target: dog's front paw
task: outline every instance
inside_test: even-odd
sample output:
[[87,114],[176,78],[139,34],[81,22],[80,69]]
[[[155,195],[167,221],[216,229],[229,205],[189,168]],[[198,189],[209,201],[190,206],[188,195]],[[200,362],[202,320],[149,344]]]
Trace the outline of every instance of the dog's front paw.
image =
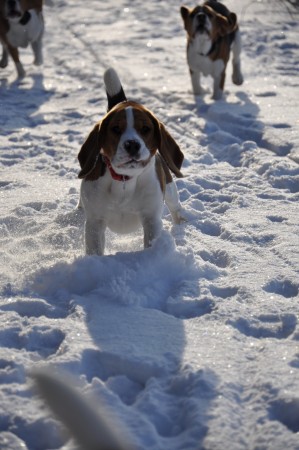
[[33,64],[37,66],[41,66],[43,63],[43,58],[35,58]]
[[233,66],[232,79],[233,83],[238,86],[243,84],[244,79],[240,69],[240,65],[238,64],[234,64]]
[[242,74],[240,73],[237,74],[233,73],[232,78],[232,80],[234,84],[240,86],[238,85],[242,85],[244,80]]
[[193,94],[196,96],[202,96],[206,94],[207,92],[207,90],[201,87],[196,87],[198,88],[193,88]]
[[220,89],[216,90],[215,90],[212,97],[213,100],[219,100],[221,99],[223,95],[223,91]]
[[25,77],[26,73],[24,69],[22,64],[20,62],[16,64],[17,73],[18,79],[21,79]]

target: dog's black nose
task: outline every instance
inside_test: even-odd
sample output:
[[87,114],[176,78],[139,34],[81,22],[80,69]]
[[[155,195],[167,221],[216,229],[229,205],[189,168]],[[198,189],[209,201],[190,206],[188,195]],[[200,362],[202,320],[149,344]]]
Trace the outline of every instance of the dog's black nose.
[[124,147],[126,151],[127,151],[130,156],[135,156],[138,152],[139,151],[141,146],[139,142],[135,140],[128,140],[124,142]]
[[205,23],[206,16],[203,12],[199,12],[201,13],[198,13],[196,17],[197,19],[198,24],[200,25],[204,25]]
[[16,1],[14,0],[8,0],[7,4],[10,9],[11,9],[15,8],[16,4]]

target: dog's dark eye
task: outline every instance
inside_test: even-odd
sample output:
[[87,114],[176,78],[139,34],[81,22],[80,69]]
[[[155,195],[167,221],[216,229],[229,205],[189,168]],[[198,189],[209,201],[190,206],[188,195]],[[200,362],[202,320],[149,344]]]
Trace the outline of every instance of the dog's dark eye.
[[148,134],[150,131],[150,127],[146,125],[144,125],[141,129],[141,134],[144,135]]
[[122,132],[120,127],[118,126],[114,126],[112,127],[112,131],[115,135],[119,135],[117,136],[121,135]]

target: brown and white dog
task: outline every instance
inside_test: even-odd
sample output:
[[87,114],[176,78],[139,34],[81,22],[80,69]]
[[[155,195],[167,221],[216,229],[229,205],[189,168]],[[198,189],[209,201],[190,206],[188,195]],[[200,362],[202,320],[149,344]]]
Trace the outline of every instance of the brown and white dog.
[[19,58],[19,54],[18,47],[26,48],[30,43],[34,54],[34,65],[40,65],[43,63],[42,48],[42,39],[44,28],[44,24],[42,12],[42,0],[0,0],[0,40],[2,44],[3,51],[0,63],[0,68],[5,68],[8,63],[8,56],[11,56],[15,64],[19,79],[25,76],[25,70]]
[[240,34],[237,22],[237,17],[235,13],[231,12],[221,3],[215,0],[208,0],[201,6],[197,6],[191,10],[185,6],[181,6],[181,14],[187,34],[187,59],[190,72],[193,91],[195,95],[203,95],[205,92],[200,83],[200,74],[206,76],[211,75],[214,81],[213,88],[213,99],[220,99],[222,96],[225,82],[226,68],[230,55],[230,50],[232,53],[232,63],[233,67],[232,78],[233,83],[240,86],[243,82],[240,64],[241,42]]
[[162,216],[164,205],[164,197],[175,224],[184,221],[176,187],[171,175],[170,170],[178,177],[183,176],[180,170],[184,157],[179,147],[160,121],[144,105],[131,101],[127,101],[117,74],[113,69],[109,69],[104,73],[104,78],[108,100],[108,112],[101,121],[96,124],[84,143],[78,155],[81,170],[78,177],[83,179],[81,186],[80,205],[84,207],[85,215],[85,246],[87,254],[103,255],[105,244],[105,231],[106,227],[117,233],[130,233],[142,225],[144,232],[144,248],[149,247],[151,243],[159,234],[162,228]]

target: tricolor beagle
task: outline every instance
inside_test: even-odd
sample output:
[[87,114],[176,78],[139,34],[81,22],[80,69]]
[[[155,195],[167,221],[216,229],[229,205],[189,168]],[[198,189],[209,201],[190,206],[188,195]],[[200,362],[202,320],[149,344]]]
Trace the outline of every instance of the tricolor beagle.
[[0,0],[0,40],[2,44],[3,53],[0,62],[0,67],[5,68],[8,63],[8,56],[11,55],[16,67],[18,78],[25,77],[25,72],[24,67],[20,61],[18,47],[24,48],[31,44],[34,55],[34,65],[41,65],[43,61],[42,52],[42,38],[44,29],[44,25],[42,11],[42,0]]
[[240,65],[241,41],[236,14],[230,11],[221,3],[214,0],[208,0],[201,6],[197,6],[191,10],[185,6],[181,6],[181,14],[187,34],[187,59],[190,72],[193,91],[195,95],[203,95],[204,91],[200,83],[200,74],[206,76],[210,75],[214,78],[213,95],[213,99],[221,99],[224,87],[226,67],[228,62],[231,49],[233,57],[232,62],[233,67],[232,78],[233,83],[237,85],[242,85],[243,81]]
[[176,187],[171,175],[170,170],[178,177],[183,176],[180,170],[184,157],[179,147],[160,121],[146,107],[132,101],[127,101],[117,74],[113,69],[109,69],[104,73],[104,78],[108,100],[108,112],[101,121],[96,124],[81,148],[78,157],[81,168],[79,175],[82,179],[80,200],[85,212],[85,245],[87,254],[103,255],[105,244],[105,231],[106,227],[117,233],[132,232],[141,225],[144,231],[144,247],[149,247],[151,243],[159,234],[162,228],[162,216],[164,204],[164,197],[175,224],[184,221]]

